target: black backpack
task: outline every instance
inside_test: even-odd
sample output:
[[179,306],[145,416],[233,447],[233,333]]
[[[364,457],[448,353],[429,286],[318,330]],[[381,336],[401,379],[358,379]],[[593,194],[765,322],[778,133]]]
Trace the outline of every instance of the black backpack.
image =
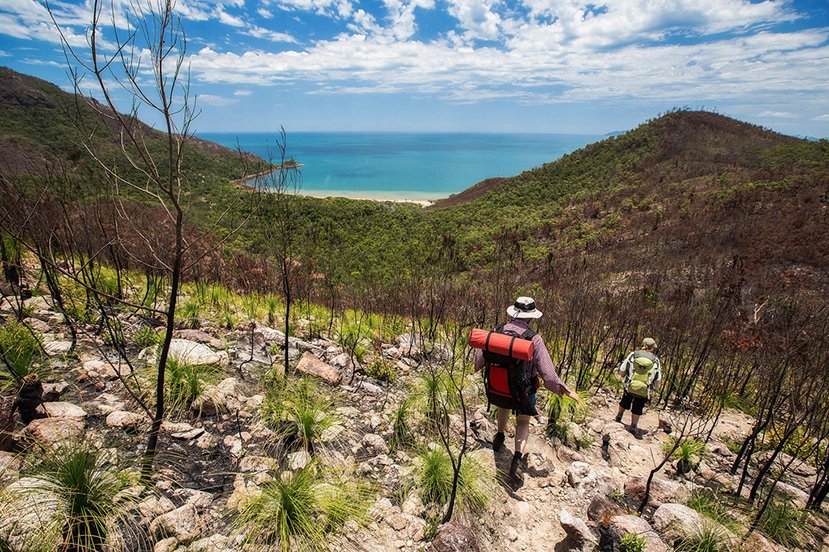
[[[526,363],[532,362],[490,352],[484,349],[483,355],[486,362],[483,372],[484,384],[488,402],[488,410],[491,405],[515,411],[519,410],[534,416],[538,414],[535,406],[530,404],[529,397],[538,387],[538,378],[529,378],[529,371]],[[528,329],[520,335],[512,331],[505,331],[503,325],[492,330],[496,333],[512,336],[527,340],[532,340],[536,333]]]

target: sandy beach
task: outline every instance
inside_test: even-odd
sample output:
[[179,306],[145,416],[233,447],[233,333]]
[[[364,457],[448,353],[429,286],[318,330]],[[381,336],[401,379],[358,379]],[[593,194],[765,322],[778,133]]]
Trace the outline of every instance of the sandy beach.
[[352,192],[346,191],[314,190],[310,189],[301,189],[296,192],[300,195],[317,198],[324,198],[339,197],[357,200],[366,200],[383,202],[406,203],[412,203],[427,207],[444,197],[436,197],[432,199],[427,199],[422,197],[401,197],[401,193],[387,192],[383,192],[373,193],[365,190]]

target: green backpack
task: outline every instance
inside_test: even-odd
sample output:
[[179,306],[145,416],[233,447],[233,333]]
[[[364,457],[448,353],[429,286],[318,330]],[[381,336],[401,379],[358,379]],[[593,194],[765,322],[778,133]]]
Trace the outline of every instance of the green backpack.
[[631,361],[632,366],[629,371],[630,379],[627,390],[629,394],[635,397],[640,397],[647,398],[649,395],[649,387],[651,375],[656,368],[656,357],[652,354],[646,351],[642,351],[636,350],[633,354]]

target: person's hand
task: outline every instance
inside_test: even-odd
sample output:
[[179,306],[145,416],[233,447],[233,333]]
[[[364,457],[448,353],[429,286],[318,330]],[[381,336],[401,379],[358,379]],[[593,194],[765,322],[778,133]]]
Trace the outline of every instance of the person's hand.
[[570,390],[567,396],[572,399],[578,403],[582,402],[581,401],[581,397],[578,394],[577,392]]

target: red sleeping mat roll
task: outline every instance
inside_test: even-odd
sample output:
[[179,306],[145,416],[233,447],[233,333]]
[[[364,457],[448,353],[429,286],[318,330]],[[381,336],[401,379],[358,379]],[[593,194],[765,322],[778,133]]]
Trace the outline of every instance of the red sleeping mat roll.
[[468,339],[468,343],[471,347],[484,350],[489,352],[522,360],[528,360],[532,359],[534,351],[534,345],[532,341],[519,338],[512,336],[479,329],[473,329]]

